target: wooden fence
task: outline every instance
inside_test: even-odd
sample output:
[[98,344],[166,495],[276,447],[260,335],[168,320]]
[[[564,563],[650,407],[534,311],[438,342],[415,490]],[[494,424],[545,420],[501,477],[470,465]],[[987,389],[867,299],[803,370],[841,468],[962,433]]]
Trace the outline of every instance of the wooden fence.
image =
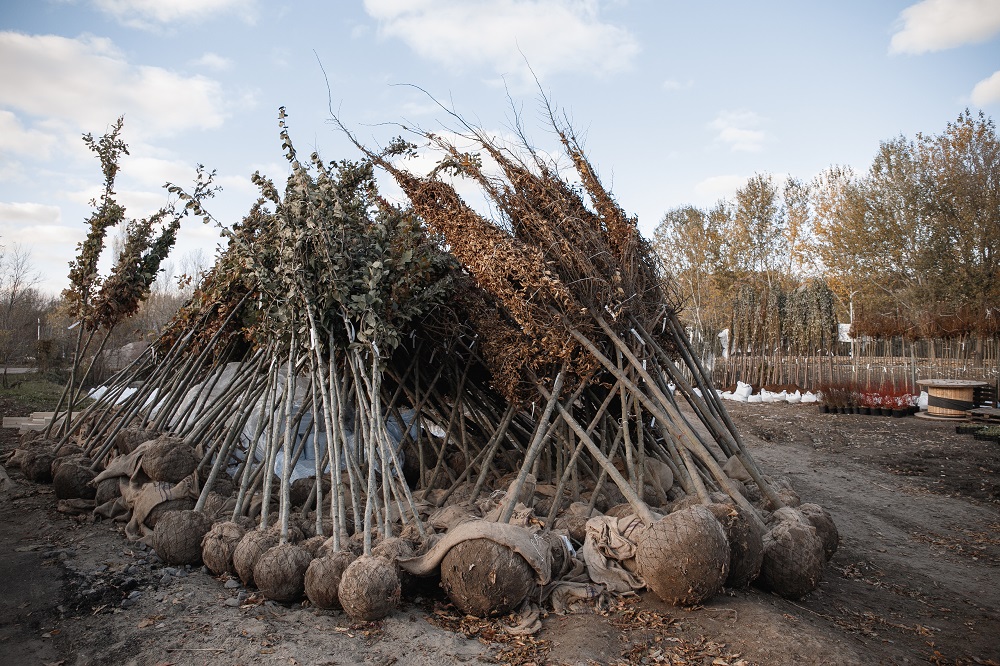
[[961,338],[913,341],[897,338],[881,340],[863,339],[838,343],[835,349],[818,351],[811,354],[799,354],[780,349],[764,352],[736,352],[724,357],[720,346],[700,348],[702,360],[711,372],[717,388],[733,386],[738,380],[760,386],[772,384],[794,384],[804,389],[814,389],[826,383],[851,382],[866,388],[876,388],[886,382],[915,393],[918,380],[938,378],[983,380],[996,384],[1000,381],[1000,338],[978,338],[967,336]]

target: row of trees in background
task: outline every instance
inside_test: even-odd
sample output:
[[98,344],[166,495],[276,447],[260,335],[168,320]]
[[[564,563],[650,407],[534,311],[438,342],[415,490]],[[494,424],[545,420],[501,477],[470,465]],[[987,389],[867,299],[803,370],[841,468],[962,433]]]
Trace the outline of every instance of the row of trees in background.
[[[73,355],[76,336],[75,322],[66,299],[49,295],[38,289],[41,275],[33,268],[29,251],[17,245],[5,247],[0,243],[0,385],[7,387],[10,380],[6,369],[14,367],[32,367],[44,372],[66,366]],[[105,346],[109,353],[94,367],[95,379],[100,381],[106,374],[107,366],[113,367],[122,361],[115,353],[131,343],[147,343],[155,339],[193,291],[193,284],[184,276],[197,276],[206,269],[204,257],[199,252],[184,256],[179,267],[168,261],[151,285],[149,296],[143,301],[127,325],[114,330]]]
[[965,111],[939,135],[901,136],[881,144],[867,173],[857,173],[846,167],[831,167],[809,183],[790,177],[783,183],[766,174],[756,174],[729,200],[720,201],[708,211],[687,205],[668,212],[654,233],[656,249],[686,300],[686,322],[698,337],[712,343],[719,332],[729,328],[729,351],[770,348],[827,349],[837,339],[836,322],[852,321],[855,336],[921,338],[996,337],[1000,331],[1000,144],[992,119]]

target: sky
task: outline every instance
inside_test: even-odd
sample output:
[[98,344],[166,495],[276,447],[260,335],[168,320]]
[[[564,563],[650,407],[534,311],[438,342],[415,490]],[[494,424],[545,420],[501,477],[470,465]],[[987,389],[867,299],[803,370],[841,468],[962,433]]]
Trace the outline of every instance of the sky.
[[[238,222],[258,196],[249,178],[257,170],[281,184],[288,172],[278,135],[277,108],[285,106],[292,138],[300,154],[318,150],[325,160],[358,159],[361,154],[331,122],[332,113],[367,146],[381,146],[410,127],[449,133],[458,127],[448,108],[492,136],[509,137],[517,122],[538,150],[556,153],[559,147],[541,112],[540,91],[571,120],[600,176],[649,237],[666,211],[686,204],[708,209],[759,173],[810,180],[834,164],[867,171],[881,141],[940,133],[967,108],[994,118],[1000,113],[1000,0],[839,0],[833,3],[792,0],[341,0],[6,0],[0,7],[0,246],[29,252],[43,291],[55,295],[68,285],[67,275],[103,179],[98,161],[80,139],[84,132],[101,136],[122,114],[130,154],[123,158],[117,192],[130,217],[142,218],[166,203],[165,181],[190,187],[198,163],[216,171],[223,190],[207,206],[220,225]],[[171,262],[175,271],[213,258],[220,243],[217,227],[190,218],[184,222]]]

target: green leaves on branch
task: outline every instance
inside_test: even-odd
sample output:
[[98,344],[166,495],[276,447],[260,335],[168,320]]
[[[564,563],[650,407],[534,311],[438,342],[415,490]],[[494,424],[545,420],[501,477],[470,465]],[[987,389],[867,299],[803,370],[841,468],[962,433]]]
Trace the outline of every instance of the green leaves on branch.
[[[199,215],[207,221],[211,218],[202,206],[204,200],[213,196],[219,188],[212,183],[216,172],[206,173],[202,165],[198,165],[195,187],[190,194],[170,182],[164,186],[175,199],[149,217],[138,220],[127,220],[125,208],[115,201],[115,182],[121,168],[120,157],[128,154],[127,145],[120,137],[124,122],[121,116],[108,132],[98,140],[88,133],[82,139],[99,158],[105,183],[100,198],[91,203],[96,209],[89,219],[90,230],[85,240],[78,245],[78,256],[70,264],[70,286],[64,293],[72,316],[78,317],[89,330],[110,329],[138,311],[140,302],[147,297],[162,263],[174,246],[181,219],[189,214]],[[108,230],[125,222],[125,244],[106,280],[98,273],[98,262],[103,251]]]
[[[269,179],[255,173],[254,181],[261,190],[261,201],[271,203],[275,209],[260,216],[261,227],[256,251],[247,259],[264,299],[253,337],[259,340],[281,338],[289,334],[288,323],[297,326],[303,338],[309,338],[308,312],[326,339],[332,334],[339,348],[362,347],[382,358],[398,345],[411,319],[428,314],[433,306],[441,302],[449,288],[455,261],[439,249],[439,243],[427,233],[420,219],[411,210],[393,206],[379,195],[371,161],[325,162],[314,152],[307,164],[299,161],[287,128],[285,109],[278,112],[282,147],[292,169],[282,195]],[[413,147],[400,139],[387,150],[406,155]]]

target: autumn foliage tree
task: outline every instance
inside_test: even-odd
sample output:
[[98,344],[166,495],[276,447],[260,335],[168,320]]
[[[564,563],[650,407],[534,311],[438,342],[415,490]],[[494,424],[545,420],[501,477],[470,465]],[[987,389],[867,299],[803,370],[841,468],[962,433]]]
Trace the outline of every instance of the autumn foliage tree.
[[918,135],[913,141],[900,137],[882,143],[869,171],[861,177],[843,168],[831,168],[820,177],[815,200],[814,252],[843,299],[854,298],[858,331],[879,335],[946,337],[968,333],[995,334],[1000,328],[997,321],[1000,298],[1000,148],[993,121],[966,111],[940,135]]
[[853,307],[855,332],[877,336],[949,337],[967,334],[995,335],[1000,329],[1000,145],[992,119],[966,110],[939,135],[918,134],[913,140],[900,136],[881,143],[867,172],[858,173],[848,167],[832,166],[808,183],[790,177],[780,188],[769,175],[756,174],[728,201],[721,201],[708,212],[689,206],[668,211],[655,233],[657,251],[687,298],[687,322],[697,330],[717,332],[731,326],[741,303],[780,301],[764,292],[788,293],[820,278],[833,291],[840,321],[849,321]]

